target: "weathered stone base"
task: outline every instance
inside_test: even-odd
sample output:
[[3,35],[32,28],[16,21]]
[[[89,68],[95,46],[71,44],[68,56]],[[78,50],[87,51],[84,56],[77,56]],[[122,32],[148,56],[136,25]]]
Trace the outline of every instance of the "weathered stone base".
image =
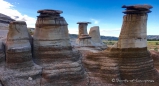
[[[159,83],[159,73],[154,69],[153,62],[152,58],[150,58],[150,53],[148,52],[146,47],[144,48],[129,48],[125,49],[115,48],[109,48],[106,50],[102,52],[98,53],[90,53],[87,55],[85,60],[83,61],[87,70],[87,71],[91,72],[93,77],[96,77],[101,79],[109,84],[109,83],[118,86],[118,85],[135,86],[139,86],[137,85],[146,86],[157,86]],[[134,79],[138,81],[136,81],[132,82],[130,81]],[[144,80],[149,80],[145,84]],[[123,80],[129,80],[127,81],[122,81]],[[102,86],[106,86],[108,85],[104,85]],[[119,79],[120,81],[118,81]]]
[[[15,69],[11,69],[6,66],[5,67],[5,63],[3,67],[2,65],[0,68],[0,78],[2,86],[40,86],[41,76],[42,68],[39,66],[35,64],[33,65],[35,66],[22,68]],[[30,78],[32,79],[29,79]]]
[[42,74],[42,85],[45,86],[78,86],[83,83],[83,84],[87,84],[87,80],[86,79],[87,75],[86,74],[83,66],[81,62],[81,57],[78,51],[77,50],[73,50],[70,48],[59,49],[57,48],[47,48],[42,47],[42,48],[34,50],[34,61],[39,65],[43,67]]
[[5,54],[3,50],[0,50],[0,66],[1,64],[1,63],[5,61]]
[[84,46],[86,47],[89,46],[87,47],[91,46],[95,46],[95,44],[90,40],[92,39],[77,39],[76,41],[76,45],[77,44],[80,46]]
[[17,69],[20,68],[30,67],[34,66],[34,62],[32,60],[32,55],[31,50],[22,51],[18,52],[15,50],[11,50],[13,51],[6,51],[6,66],[9,68]]

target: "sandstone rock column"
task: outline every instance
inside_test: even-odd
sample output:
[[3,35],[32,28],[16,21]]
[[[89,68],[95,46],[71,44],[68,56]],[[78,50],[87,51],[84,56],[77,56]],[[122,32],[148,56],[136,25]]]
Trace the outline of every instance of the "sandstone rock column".
[[76,42],[79,46],[83,46],[92,47],[93,46],[94,47],[95,46],[91,39],[92,38],[88,35],[87,30],[87,25],[91,23],[89,22],[80,22],[76,23],[79,24],[79,28],[78,26],[79,31],[78,38]]
[[11,22],[9,27],[9,31],[7,35],[6,48],[6,64],[7,62],[8,66],[14,67],[18,66],[17,67],[19,66],[24,67],[32,66],[33,65],[32,58],[31,45],[29,40],[30,40],[26,25],[26,23],[22,21],[14,21],[16,22]]
[[41,82],[43,86],[48,86],[52,85],[59,86],[63,86],[68,85],[75,86],[79,84],[81,84],[87,81],[86,79],[85,81],[85,72],[81,62],[81,58],[79,52],[76,50],[72,49],[70,41],[69,42],[67,23],[64,18],[59,15],[63,12],[62,11],[56,10],[51,10],[48,9],[44,10],[40,10],[37,12],[41,14],[37,17],[36,26],[34,37],[33,35],[34,45],[33,49],[34,51],[34,58],[35,62],[43,67],[42,78],[42,82]]
[[150,54],[147,49],[147,26],[147,21],[148,15],[146,14],[152,12],[149,10],[153,7],[149,5],[139,5],[125,6],[125,5],[121,8],[126,8],[126,10],[122,13],[126,14],[123,18],[123,23],[121,31],[117,45],[117,47],[111,48],[105,51],[105,56],[114,59],[119,65],[120,75],[122,80],[124,79],[133,80],[131,79],[146,80],[152,80],[155,82],[153,83],[149,82],[145,84],[144,82],[139,82],[141,83],[136,82],[132,84],[131,82],[125,84],[130,86],[139,85],[143,85],[148,86],[152,85],[154,86],[158,84],[159,76],[158,72],[154,69],[153,61],[151,57],[150,58]]
[[77,24],[79,24],[78,28],[79,32],[78,36],[79,34],[78,38],[79,37],[83,34],[88,35],[87,30],[88,23],[89,24],[91,24],[91,22],[77,22]]
[[100,35],[99,26],[93,26],[95,27],[91,27],[89,32],[89,36],[93,37],[91,38],[93,42],[94,42],[96,46],[105,47],[106,49],[106,44],[105,46],[101,39]]
[[148,9],[152,7],[148,6],[147,5],[145,9],[144,6],[123,6],[123,8],[128,8],[123,13],[127,14],[125,15],[124,15],[122,28],[121,31],[119,38],[118,45],[116,45],[120,48],[140,48],[147,47],[147,13],[152,12]]
[[[39,86],[40,84],[40,79],[42,68],[34,63],[32,59],[32,53],[30,39],[29,34],[28,32],[26,23],[23,21],[14,21],[9,24],[9,33],[8,31],[7,38],[5,47],[6,57],[6,61],[5,65],[1,66],[0,69],[0,80],[3,84],[5,86],[20,86],[24,85],[33,86]],[[33,79],[29,82],[28,78],[29,78]]]

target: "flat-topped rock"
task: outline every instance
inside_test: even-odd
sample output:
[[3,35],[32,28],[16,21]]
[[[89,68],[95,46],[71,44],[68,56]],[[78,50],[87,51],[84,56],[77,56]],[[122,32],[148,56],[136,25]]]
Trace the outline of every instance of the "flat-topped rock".
[[123,13],[128,14],[137,14],[146,13],[150,13],[151,12],[150,9],[153,8],[151,5],[135,5],[129,6],[123,5],[122,8],[126,8],[125,12],[124,10]]
[[133,5],[129,6],[123,5],[122,8],[127,8],[127,10],[131,9],[142,10],[148,10],[154,7],[150,6],[152,5],[148,5],[144,4],[146,5]]
[[26,25],[26,22],[22,21],[13,21],[9,23],[12,24],[17,24]]
[[59,14],[63,13],[63,11],[57,10],[47,9],[43,9],[45,10],[38,10],[37,13],[48,14]]
[[91,22],[77,22],[77,24],[91,24]]

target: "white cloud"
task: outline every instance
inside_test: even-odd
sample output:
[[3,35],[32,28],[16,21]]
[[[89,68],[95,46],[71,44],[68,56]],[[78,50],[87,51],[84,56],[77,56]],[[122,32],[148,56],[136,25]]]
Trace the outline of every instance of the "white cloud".
[[99,22],[99,20],[93,19],[90,20],[93,21],[94,24],[98,24]]
[[25,21],[26,22],[28,27],[35,27],[35,25],[36,19],[27,15],[22,15],[18,10],[14,9],[14,5],[13,5],[10,3],[4,0],[0,0],[0,7],[1,5],[0,9],[0,13],[4,14],[11,17],[12,18],[16,20],[23,21]]
[[68,30],[69,34],[78,34],[78,29],[76,28],[69,28],[69,32]]

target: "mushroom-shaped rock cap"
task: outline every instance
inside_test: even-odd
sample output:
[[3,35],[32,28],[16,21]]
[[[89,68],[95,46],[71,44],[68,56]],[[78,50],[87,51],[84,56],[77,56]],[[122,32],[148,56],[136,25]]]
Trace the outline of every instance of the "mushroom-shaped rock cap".
[[91,22],[77,22],[77,24],[91,24]]
[[133,5],[129,6],[123,5],[122,8],[127,8],[125,9],[127,10],[122,13],[129,14],[142,13],[150,13],[151,12],[150,9],[153,8],[151,5]]
[[59,14],[64,13],[62,11],[58,10],[46,9],[42,10],[38,10],[37,13],[48,14]]
[[19,24],[26,25],[26,22],[24,21],[13,21],[9,23],[14,24]]

